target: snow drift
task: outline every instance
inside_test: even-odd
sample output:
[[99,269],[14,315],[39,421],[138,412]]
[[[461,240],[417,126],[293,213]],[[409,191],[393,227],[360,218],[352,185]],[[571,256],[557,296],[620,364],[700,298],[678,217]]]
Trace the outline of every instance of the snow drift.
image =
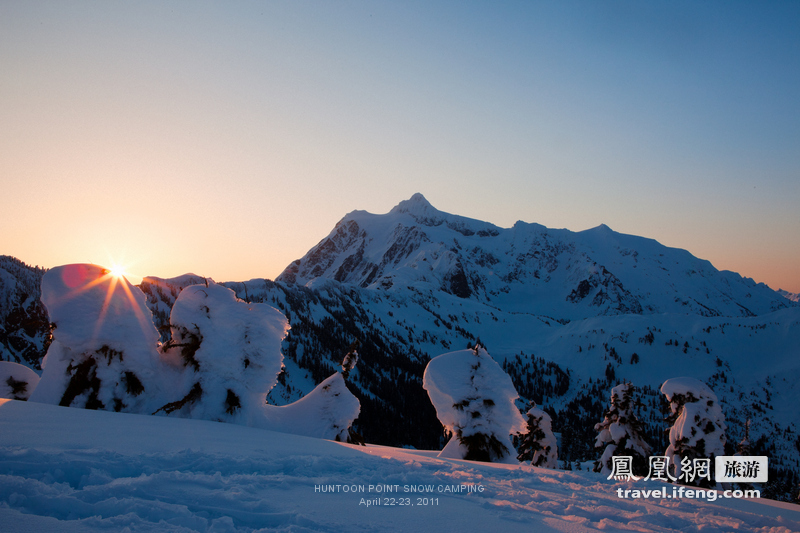
[[[434,457],[428,452],[379,446],[355,446],[229,424],[63,408],[28,402],[0,400],[0,529],[7,533],[139,531],[180,533],[339,532],[456,531],[511,531],[514,527],[538,533],[608,531],[790,532],[800,530],[800,507],[766,500],[638,499],[619,499],[617,489],[660,489],[666,485],[658,481],[612,482],[595,473],[542,469],[529,466],[468,462]],[[410,505],[365,506],[362,500],[409,498]],[[365,486],[365,493],[316,490],[336,486]],[[369,492],[369,486],[398,485],[399,493]],[[467,485],[484,489],[476,492],[449,490]],[[431,492],[404,493],[404,488],[431,488]]]
[[292,404],[281,406],[265,405],[266,423],[261,426],[276,431],[345,442],[348,440],[348,430],[361,411],[358,399],[347,388],[342,375],[337,372],[325,380],[307,395]]

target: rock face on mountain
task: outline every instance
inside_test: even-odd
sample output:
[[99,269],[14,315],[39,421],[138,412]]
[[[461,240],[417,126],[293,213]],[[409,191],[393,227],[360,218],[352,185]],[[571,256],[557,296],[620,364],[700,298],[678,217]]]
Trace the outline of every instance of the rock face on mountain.
[[46,269],[29,266],[17,259],[9,256],[0,256],[0,360],[15,362],[37,369],[49,346],[51,337],[47,313],[40,300],[41,291],[40,284]]
[[618,233],[603,225],[581,232],[549,229],[541,225],[518,222],[511,228],[500,228],[488,223],[442,212],[434,208],[421,194],[415,194],[382,216],[356,210],[346,215],[326,238],[286,268],[276,281],[305,285],[323,278],[374,290],[395,291],[411,287],[440,290],[461,298],[487,303],[504,310],[545,315],[563,321],[606,315],[676,313],[706,316],[754,316],[791,306],[791,302],[762,284],[727,271],[720,272],[707,261],[696,258],[687,251],[663,246],[654,240]]

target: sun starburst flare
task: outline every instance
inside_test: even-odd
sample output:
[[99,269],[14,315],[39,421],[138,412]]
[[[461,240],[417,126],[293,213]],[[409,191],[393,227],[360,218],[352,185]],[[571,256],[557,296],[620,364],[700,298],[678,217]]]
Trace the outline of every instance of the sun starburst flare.
[[[109,313],[118,313],[133,312],[144,334],[152,327],[152,322],[142,308],[142,304],[134,294],[134,289],[126,277],[126,270],[123,266],[115,264],[110,268],[104,268],[97,265],[80,264],[76,265],[67,265],[62,271],[62,281],[67,290],[63,296],[50,304],[61,305],[72,299],[95,289],[99,286],[103,287],[102,303],[97,310],[97,316],[92,335],[93,340],[98,337]],[[122,295],[115,297],[121,289]]]
[[115,278],[124,278],[126,274],[126,270],[124,266],[120,265],[113,265],[109,271],[110,275],[114,277]]

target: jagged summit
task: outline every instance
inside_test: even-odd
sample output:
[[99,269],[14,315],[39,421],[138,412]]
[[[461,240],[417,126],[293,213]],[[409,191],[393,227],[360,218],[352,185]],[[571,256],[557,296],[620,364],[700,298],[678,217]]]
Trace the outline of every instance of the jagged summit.
[[519,222],[507,230],[486,222],[439,211],[419,192],[381,216],[357,210],[347,214],[324,240],[286,268],[276,281],[305,285],[326,280],[351,284],[370,289],[395,291],[407,289],[439,291],[513,312],[540,314],[564,321],[602,315],[676,313],[709,316],[753,316],[794,305],[790,301],[763,285],[730,272],[720,272],[707,261],[696,258],[687,251],[663,246],[655,240],[616,232],[604,224],[581,232],[547,228],[538,224]]
[[390,213],[407,213],[415,215],[421,215],[428,216],[431,214],[440,214],[441,212],[434,208],[426,198],[420,193],[415,193],[407,200],[403,200],[390,211]]
[[389,212],[390,215],[399,215],[403,214],[408,215],[420,224],[427,226],[436,226],[442,224],[448,218],[448,214],[444,213],[433,207],[427,199],[420,193],[415,193],[410,199],[402,201]]

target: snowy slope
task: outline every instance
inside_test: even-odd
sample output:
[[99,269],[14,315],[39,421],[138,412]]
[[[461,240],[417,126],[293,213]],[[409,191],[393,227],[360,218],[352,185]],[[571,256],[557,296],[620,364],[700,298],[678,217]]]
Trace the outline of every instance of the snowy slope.
[[686,251],[666,247],[653,240],[618,233],[603,225],[581,232],[549,229],[541,225],[518,222],[508,230],[483,222],[438,211],[419,193],[382,216],[356,210],[343,217],[330,234],[302,258],[289,265],[276,280],[305,285],[317,279],[328,279],[373,289],[402,290],[409,286],[442,290],[463,298],[488,303],[504,310],[540,314],[568,321],[597,315],[679,313],[709,316],[754,316],[793,305],[766,286],[731,272],[719,272],[707,261],[696,258]]
[[[615,489],[652,489],[664,486],[656,482],[613,482],[591,472],[572,472],[436,458],[430,453],[375,446],[361,447],[226,424],[74,409],[28,402],[0,401],[0,515],[2,530],[9,533],[120,531],[196,532],[312,531],[503,531],[520,527],[527,531],[649,531],[762,532],[787,533],[800,530],[800,507],[763,500],[746,500],[620,499]],[[408,498],[409,506],[391,505],[383,498]],[[377,492],[375,487],[388,485],[400,492]],[[364,487],[364,492],[345,492],[342,487]],[[413,486],[428,492],[403,492],[404,486]],[[366,501],[383,503],[366,507]]]

